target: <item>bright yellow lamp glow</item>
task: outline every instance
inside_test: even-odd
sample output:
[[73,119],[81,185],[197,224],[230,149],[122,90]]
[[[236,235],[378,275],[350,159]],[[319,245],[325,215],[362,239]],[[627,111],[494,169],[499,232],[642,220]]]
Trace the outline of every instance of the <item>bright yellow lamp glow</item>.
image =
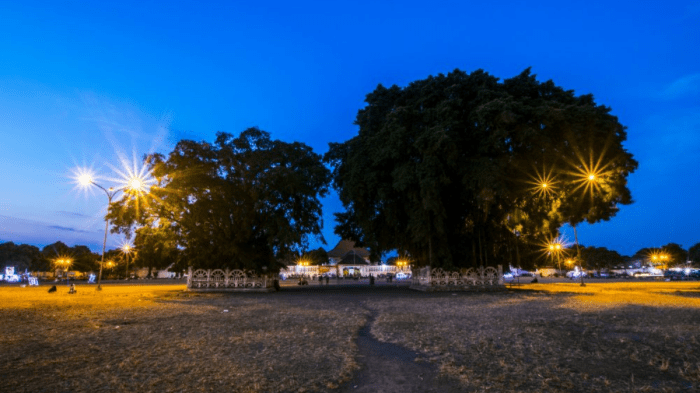
[[597,177],[593,174],[589,174],[588,176],[588,180],[590,181],[594,181],[596,178]]
[[145,190],[145,183],[141,178],[137,177],[134,177],[129,180],[127,187],[129,190],[141,192]]

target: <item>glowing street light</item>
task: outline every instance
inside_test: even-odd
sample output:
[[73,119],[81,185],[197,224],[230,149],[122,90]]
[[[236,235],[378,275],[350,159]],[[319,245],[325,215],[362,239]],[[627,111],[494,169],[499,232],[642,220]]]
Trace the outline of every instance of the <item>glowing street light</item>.
[[554,243],[550,243],[548,248],[549,248],[550,253],[556,254],[559,270],[561,273],[561,267],[560,254],[562,250],[562,246],[561,243],[557,242],[552,242]]
[[69,258],[65,257],[61,257],[59,258],[54,260],[54,262],[56,266],[57,271],[59,267],[60,268],[66,273],[66,279],[68,276],[68,270],[73,261]]
[[652,264],[655,265],[661,265],[662,269],[667,269],[668,267],[668,263],[670,258],[668,254],[664,253],[655,253],[651,255]]
[[[88,171],[84,171],[77,177],[78,183],[85,187],[95,186],[104,191],[108,198],[108,211],[114,198],[119,192],[132,192],[140,195],[145,192],[147,183],[145,179],[138,175],[134,175],[127,179],[125,186],[117,188],[112,187],[106,188],[95,182],[92,175]],[[103,268],[105,262],[104,258],[106,247],[106,243],[109,224],[109,219],[105,216],[105,231],[103,243],[102,255],[100,265],[100,269],[98,277],[97,290],[101,290],[101,279]]]
[[129,263],[129,257],[133,250],[133,245],[132,247],[129,243],[125,243],[120,249],[125,256],[126,258],[126,271],[125,276],[127,281],[129,278],[129,271],[128,267]]
[[400,271],[402,271],[406,270],[407,266],[408,266],[408,262],[405,260],[398,260],[396,263],[396,264]]

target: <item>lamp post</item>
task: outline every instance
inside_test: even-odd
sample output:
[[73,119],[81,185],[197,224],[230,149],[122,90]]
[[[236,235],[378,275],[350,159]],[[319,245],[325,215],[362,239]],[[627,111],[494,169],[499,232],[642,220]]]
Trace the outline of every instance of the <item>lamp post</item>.
[[[108,211],[114,198],[120,191],[129,190],[142,192],[145,187],[145,182],[139,177],[135,176],[130,179],[129,180],[126,186],[114,189],[113,187],[105,188],[98,184],[93,180],[92,176],[86,173],[82,175],[78,178],[79,183],[84,186],[88,186],[93,185],[104,191],[108,198]],[[105,230],[101,260],[97,286],[97,291],[101,290],[101,279],[103,268],[107,236],[109,225],[109,219],[105,215]]]
[[68,282],[68,269],[69,267],[72,263],[72,259],[68,258],[59,258],[55,260],[55,264],[57,265],[57,269],[55,270],[58,270],[58,266],[62,268],[64,273],[65,273],[67,282]]
[[113,273],[113,269],[116,265],[114,261],[110,260],[109,259],[106,263],[106,268],[109,269],[111,275]]
[[[573,228],[575,241],[577,252],[577,258],[579,262],[581,269],[580,280],[581,278],[581,286],[585,286],[584,280],[583,275],[584,277],[583,270],[583,260],[581,256],[579,244],[577,234],[577,229],[575,224],[571,224]],[[594,182],[597,182],[598,177],[595,173],[589,172],[586,176],[584,182],[587,181],[589,186],[586,187],[587,190],[590,187],[592,193]]]
[[556,253],[559,271],[560,273],[561,271],[560,253],[562,248],[561,244],[557,242],[558,243],[550,243],[549,245],[549,249],[551,253]]
[[122,251],[126,258],[126,266],[125,279],[129,281],[129,267],[128,269],[129,263],[129,258],[133,248],[130,244],[126,243],[121,247],[121,251]]

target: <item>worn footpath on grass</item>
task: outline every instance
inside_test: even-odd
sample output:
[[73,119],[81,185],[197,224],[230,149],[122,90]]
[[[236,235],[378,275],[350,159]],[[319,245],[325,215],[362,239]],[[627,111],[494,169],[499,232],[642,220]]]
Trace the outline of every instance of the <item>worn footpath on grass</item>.
[[700,336],[696,321],[700,320],[700,285],[696,283],[613,283],[582,286],[575,284],[530,284],[504,293],[416,293],[405,288],[345,286],[285,288],[282,292],[269,294],[199,294],[182,292],[183,286],[106,286],[103,292],[79,289],[78,296],[68,295],[66,287],[49,296],[46,288],[0,288],[0,380],[5,381],[1,390],[17,392],[144,391],[162,392],[183,391],[297,392],[322,391],[356,392],[545,391],[549,392],[694,391],[700,388]]

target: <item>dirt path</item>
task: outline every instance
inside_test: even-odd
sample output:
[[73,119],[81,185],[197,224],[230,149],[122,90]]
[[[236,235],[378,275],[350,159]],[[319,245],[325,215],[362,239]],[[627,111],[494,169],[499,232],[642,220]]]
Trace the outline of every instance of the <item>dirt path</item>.
[[348,393],[374,393],[378,392],[389,393],[434,392],[461,392],[456,383],[440,377],[435,365],[428,363],[414,361],[420,354],[394,344],[380,342],[371,336],[371,327],[376,317],[376,313],[370,309],[371,314],[366,325],[359,332],[357,343],[358,347],[358,362],[362,367],[356,374],[350,382],[340,388],[339,392]]

